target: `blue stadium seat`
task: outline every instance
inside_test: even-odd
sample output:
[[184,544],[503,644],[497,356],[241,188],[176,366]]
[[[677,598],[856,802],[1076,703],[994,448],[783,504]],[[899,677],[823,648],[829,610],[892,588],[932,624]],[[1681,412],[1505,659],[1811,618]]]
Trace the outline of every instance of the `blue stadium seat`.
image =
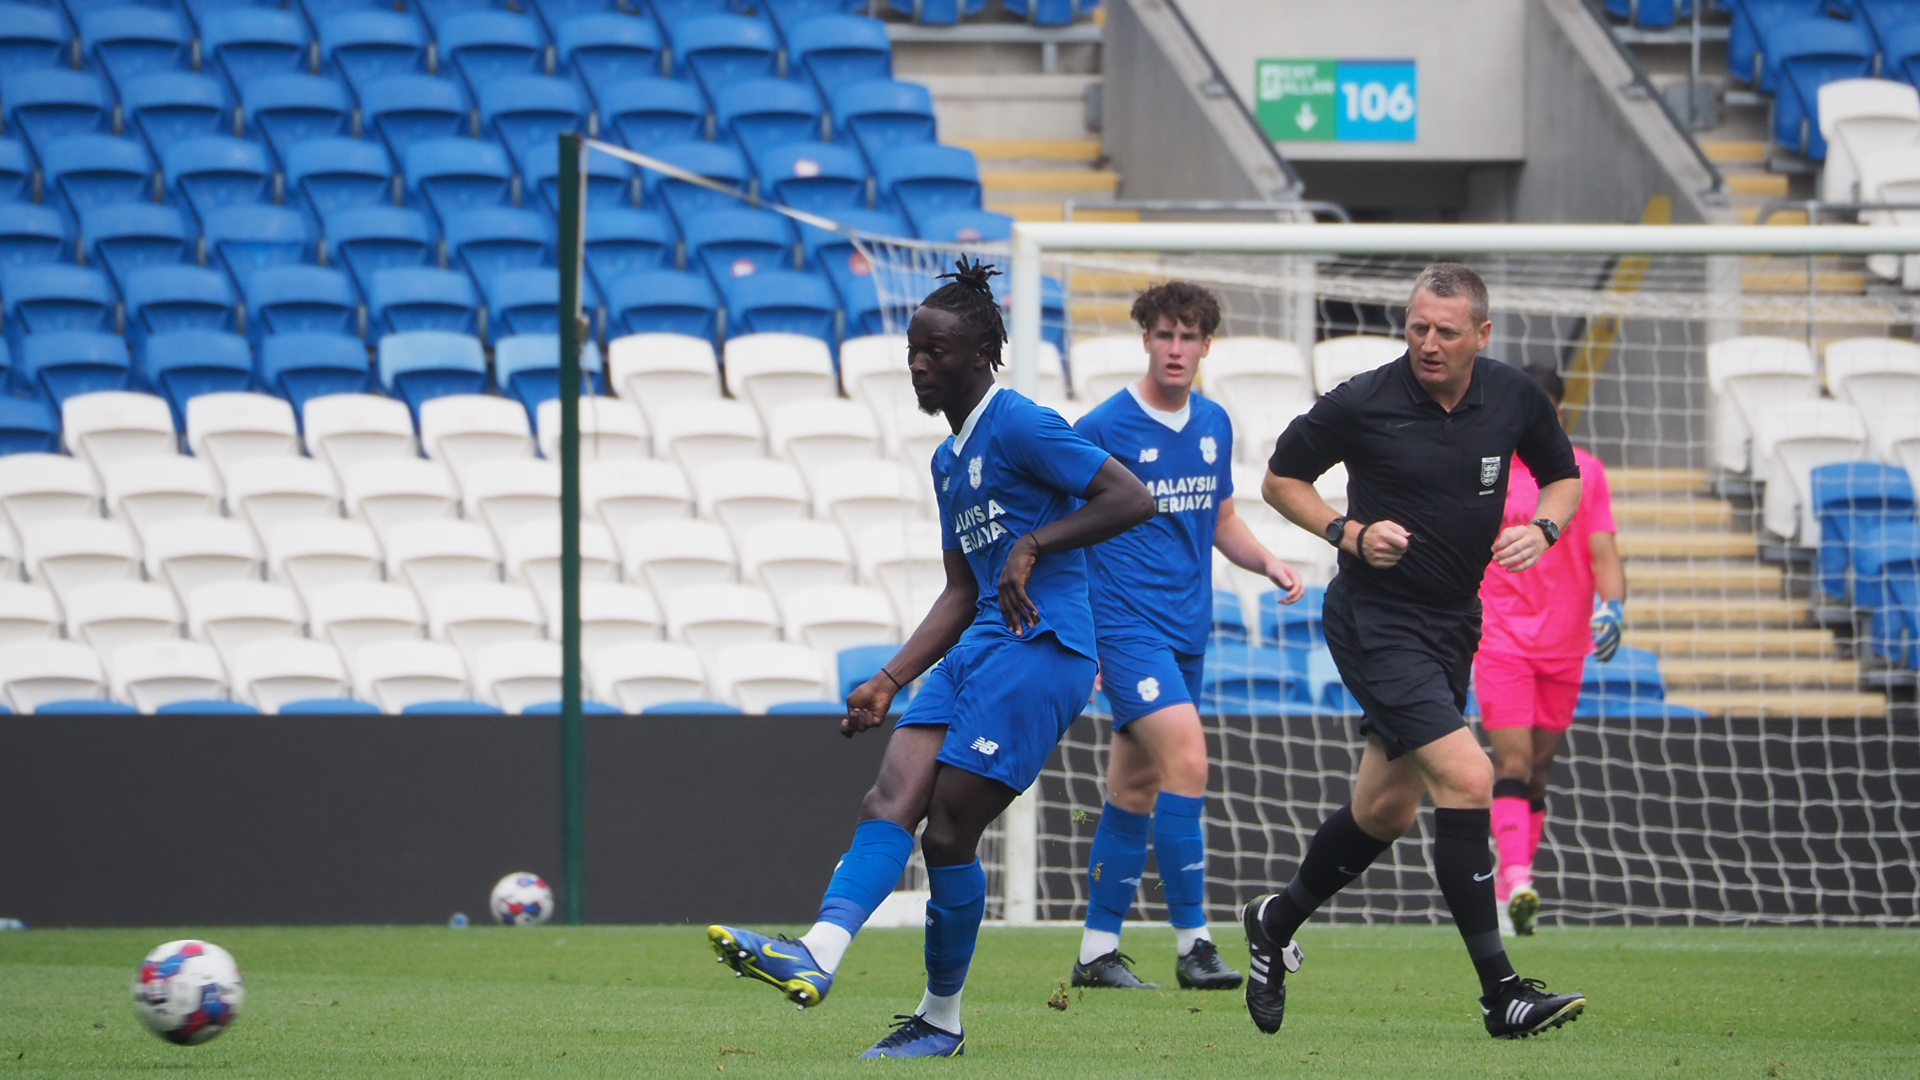
[[237,96],[241,87],[257,79],[272,75],[297,73],[307,68],[311,38],[304,20],[296,13],[259,7],[234,7],[209,13],[199,21],[202,67],[224,75],[230,91]]
[[418,702],[404,706],[400,711],[402,715],[455,715],[464,716],[487,715],[504,715],[504,710],[497,706],[468,700],[438,700]]
[[[839,297],[845,314],[845,337],[886,333],[886,326],[870,263],[847,236],[803,224],[800,231],[806,266],[814,271],[825,273]],[[840,224],[868,236],[910,237],[913,231],[898,214],[886,211],[854,210],[833,215]]]
[[653,0],[648,6],[663,28],[670,29],[685,20],[702,16],[727,13],[746,14],[751,12],[753,4],[749,3],[737,3],[733,0]]
[[[530,0],[531,6],[551,34],[557,36],[561,27],[573,18],[595,15],[638,11],[642,6],[621,0]],[[651,19],[629,15],[626,17],[651,24]]]
[[[877,675],[882,667],[898,653],[899,647],[890,643],[855,647],[840,650],[836,659],[839,695],[843,699]],[[911,683],[897,694],[891,712],[902,710],[911,699],[918,684]]]
[[828,143],[813,142],[788,144],[756,155],[761,196],[771,202],[831,217],[842,211],[869,209],[868,171],[864,159],[853,149]]
[[235,284],[244,288],[249,275],[263,268],[312,262],[316,255],[314,241],[305,219],[296,211],[281,206],[261,205],[242,205],[219,208],[208,214],[204,222],[203,241],[206,264],[224,267]]
[[376,81],[392,76],[425,73],[429,39],[422,23],[389,7],[385,10],[333,10],[317,22],[320,53],[327,70],[338,71],[359,96]]
[[1822,530],[1816,558],[1819,585],[1828,596],[1843,600],[1851,597],[1852,548],[1869,534],[1892,522],[1913,521],[1916,513],[1915,491],[1905,468],[1870,462],[1843,462],[1815,467],[1810,474],[1810,502]]
[[445,224],[444,235],[446,256],[449,266],[464,269],[481,287],[496,273],[510,269],[552,266],[554,261],[554,241],[552,220],[531,210],[494,208],[464,211],[450,215]]
[[[1884,47],[1889,33],[1898,27],[1920,22],[1920,0],[1831,0],[1827,10],[1829,14],[1841,15],[1843,7],[1851,12],[1851,17],[1862,17]],[[1718,6],[1727,7],[1738,0],[1728,0]]]
[[355,102],[344,84],[330,78],[308,74],[270,76],[246,84],[240,91],[245,128],[264,139],[284,167],[291,147],[312,140],[351,135]]
[[1679,18],[1692,16],[1692,6],[1689,0],[1606,0],[1606,8],[1609,13],[1630,22],[1635,26],[1649,28],[1664,28],[1674,26]]
[[479,298],[465,273],[421,267],[417,269],[383,269],[375,272],[366,293],[369,307],[369,336],[376,340],[390,333],[413,331],[441,331],[460,334],[477,333]]
[[169,9],[143,6],[119,6],[92,10],[78,18],[81,53],[89,67],[97,65],[116,88],[123,91],[133,77],[156,71],[182,70],[188,66],[194,34],[183,16]]
[[341,265],[351,273],[363,297],[367,295],[374,274],[385,269],[426,267],[434,264],[437,256],[433,230],[423,214],[411,209],[384,206],[352,208],[334,212],[324,217],[329,263]]
[[1309,586],[1300,600],[1291,606],[1280,603],[1282,594],[1276,590],[1265,592],[1259,598],[1259,614],[1262,639],[1291,649],[1305,649],[1324,644],[1323,610],[1326,590],[1323,586]]
[[[500,271],[487,280],[484,291],[489,310],[489,337],[495,340],[508,335],[541,334],[557,335],[560,331],[559,303],[560,283],[558,270],[550,268],[531,268]],[[583,279],[582,310],[598,325],[597,313],[601,303],[591,281]]]
[[157,333],[147,338],[136,360],[136,373],[139,379],[169,401],[176,430],[184,430],[187,401],[202,394],[247,391],[252,385],[253,364],[248,342],[237,334],[209,330],[189,329]]
[[762,271],[794,268],[795,239],[789,219],[772,211],[741,208],[726,208],[712,211],[689,220],[682,230],[687,267],[704,269],[717,284],[728,278],[745,276]]
[[23,340],[12,375],[15,387],[58,407],[70,396],[99,391],[128,389],[131,372],[131,357],[125,337],[102,331],[59,331],[29,335]]
[[1881,77],[1920,86],[1920,18],[1912,22],[1901,23],[1875,35],[1881,46]]
[[232,133],[226,90],[219,80],[207,75],[181,72],[158,72],[133,79],[122,91],[122,109],[125,126],[142,138],[155,155],[161,155],[171,146],[181,141]]
[[940,145],[899,147],[885,152],[874,166],[881,204],[899,208],[916,227],[933,214],[955,210],[979,209],[981,205],[981,186],[975,155],[962,148]]
[[414,0],[407,6],[424,17],[429,27],[437,37],[446,22],[466,13],[493,9],[497,6],[495,0]]
[[349,698],[314,698],[282,703],[277,711],[277,715],[318,715],[322,716],[377,715],[381,712],[375,705]]
[[378,347],[377,376],[386,392],[408,404],[417,420],[421,402],[446,395],[485,393],[487,386],[486,359],[479,339],[466,334],[431,331],[394,333],[381,340]]
[[847,712],[844,702],[822,700],[798,700],[775,703],[766,707],[764,715],[832,717],[844,717]]
[[801,23],[820,16],[839,14],[865,14],[869,8],[869,0],[762,0],[768,15],[784,37]]
[[793,28],[787,35],[789,66],[796,74],[804,71],[823,95],[830,95],[839,87],[861,81],[892,78],[892,52],[884,23],[864,16],[832,15],[811,19]]
[[951,25],[958,22],[962,17],[976,15],[985,9],[986,0],[888,0],[894,11],[914,17],[916,22],[931,25]]
[[304,265],[285,265],[255,270],[243,283],[243,295],[247,305],[249,336],[257,341],[270,334],[283,336],[305,332],[361,336],[364,331],[358,297],[349,275],[338,269]]
[[1306,676],[1290,670],[1282,649],[1269,646],[1239,646],[1224,644],[1206,654],[1203,666],[1201,707],[1204,711],[1257,716],[1290,715],[1308,715],[1315,711],[1313,688]]
[[292,146],[284,158],[285,202],[300,207],[316,225],[337,211],[361,207],[393,207],[395,190],[392,162],[384,146],[377,140],[339,138],[315,140]]
[[714,91],[712,99],[716,124],[716,137],[739,146],[754,160],[763,152],[791,143],[817,141],[823,137],[822,120],[823,106],[819,96],[804,82],[761,77],[723,85]]
[[208,137],[178,142],[168,147],[160,157],[169,201],[190,211],[196,220],[204,222],[208,213],[220,207],[251,203],[266,204],[272,201],[275,172],[263,145],[231,137]]
[[584,243],[584,261],[600,292],[604,295],[613,280],[626,274],[646,270],[670,270],[676,267],[678,236],[670,220],[663,214],[645,210],[616,209],[595,211],[586,216]]
[[236,326],[237,297],[224,272],[199,266],[151,266],[130,272],[124,292],[126,329],[138,352],[142,340],[150,335],[189,330],[228,331]]
[[655,75],[661,70],[663,43],[658,30],[650,20],[606,11],[572,15],[553,28],[557,70],[577,78],[601,107],[604,119],[606,89],[639,75]]
[[396,159],[403,158],[410,146],[426,140],[472,135],[470,111],[464,89],[455,79],[409,74],[382,78],[359,90],[364,129],[379,136]]
[[192,231],[177,208],[152,203],[131,203],[99,207],[82,213],[79,243],[90,261],[104,267],[119,288],[124,289],[128,275],[142,266],[179,264],[191,255]]
[[70,66],[70,35],[64,16],[56,9],[30,3],[0,3],[0,71],[14,72]]
[[4,105],[6,126],[22,134],[37,158],[49,144],[63,137],[108,131],[114,102],[112,92],[101,77],[89,73],[55,70],[0,72],[0,105]]
[[[751,173],[744,156],[736,148],[707,142],[684,142],[655,146],[650,156],[747,194],[750,190]],[[642,169],[643,206],[653,208],[663,203],[682,229],[690,218],[711,211],[745,206],[741,199],[666,177],[661,173]]]
[[25,335],[67,330],[114,331],[115,292],[105,273],[97,269],[57,264],[45,265],[10,267],[0,271],[0,301],[5,304],[0,316],[12,354],[21,355],[21,338]]
[[1821,84],[1841,79],[1870,77],[1874,73],[1879,48],[1864,20],[1845,22],[1822,17],[1779,22],[1763,36],[1765,72],[1774,74],[1771,87],[1774,92],[1772,133],[1775,141],[1814,160],[1826,159],[1826,143],[1819,130],[1817,115],[1817,93]]
[[608,286],[605,299],[609,310],[609,333],[677,333],[712,340],[716,337],[719,299],[706,275],[663,270],[629,274],[616,279]]
[[[639,172],[632,163],[598,149],[590,149],[587,156],[587,203],[596,213],[602,210],[631,209],[636,205],[639,195]],[[558,172],[559,164],[557,152],[528,154],[522,168],[523,203],[542,207],[542,212],[557,216],[559,200]]]
[[536,17],[499,10],[476,10],[449,17],[435,32],[442,71],[450,69],[462,76],[471,94],[479,99],[488,88],[503,79],[540,74],[545,72],[546,42],[544,31]]
[[101,135],[76,135],[55,140],[41,152],[46,201],[62,210],[69,220],[77,220],[79,215],[93,208],[119,203],[151,202],[153,198],[153,163],[145,147],[137,140]]
[[583,91],[569,80],[541,75],[497,77],[476,90],[483,131],[495,134],[524,169],[530,161],[557,158],[557,138],[561,133],[587,130],[591,106]]
[[108,700],[94,699],[73,699],[43,703],[35,707],[33,711],[36,715],[137,715],[138,711],[134,706]]
[[68,231],[60,214],[49,207],[26,204],[0,204],[0,267],[54,262],[71,253],[67,249]]
[[1581,694],[1575,708],[1575,719],[1625,720],[1703,718],[1708,714],[1699,710],[1668,704],[1665,700],[1664,678],[1660,670],[1658,653],[1623,645],[1609,663],[1600,664],[1589,654],[1583,672]]
[[1008,11],[1015,15],[1024,17],[1030,22],[1039,26],[1063,26],[1070,25],[1081,18],[1089,16],[1098,5],[1096,0],[1002,0]]
[[[686,700],[658,703],[647,706],[641,710],[641,715],[743,715],[741,707],[716,701],[702,700]],[[39,711],[45,712],[48,706],[42,706]]]
[[1212,610],[1210,636],[1210,642],[1225,644],[1247,642],[1250,637],[1249,626],[1245,620],[1243,606],[1237,593],[1230,589],[1215,587],[1212,591]]
[[31,158],[24,143],[17,139],[0,138],[0,201],[30,201],[33,195],[32,188],[34,168]]
[[[620,710],[613,705],[589,699],[582,699],[581,704],[582,715],[621,715]],[[522,710],[522,715],[555,715],[561,713],[563,703],[559,700],[529,705]]]
[[173,702],[157,707],[153,715],[182,715],[197,716],[220,715],[259,715],[259,711],[254,705],[222,699],[194,699]]
[[727,312],[726,333],[729,338],[752,333],[778,332],[804,335],[824,341],[830,349],[836,349],[839,337],[837,298],[827,280],[820,276],[787,270],[773,270],[720,280],[720,286]]
[[636,150],[653,153],[652,147],[671,143],[701,140],[706,137],[708,108],[703,92],[693,82],[648,76],[622,80],[605,86],[597,92],[603,137],[615,139]]
[[958,210],[928,215],[920,230],[920,238],[928,241],[969,243],[1010,241],[1014,218],[1009,215],[983,210]]
[[0,454],[27,453],[56,453],[61,450],[59,418],[53,407],[44,402],[10,397],[0,397]]
[[512,206],[513,170],[505,152],[495,145],[473,139],[443,138],[414,143],[402,156],[406,189],[410,200],[427,208],[442,226],[451,214],[464,210]]
[[1762,79],[1763,37],[1775,24],[1789,19],[1808,18],[1824,15],[1829,0],[1740,0],[1728,5],[1731,17],[1727,47],[1729,73],[1738,81],[1757,84]]
[[[520,401],[528,411],[530,422],[535,422],[540,403],[559,397],[560,339],[556,332],[519,334],[500,338],[496,341],[494,363],[496,383],[502,393]],[[589,340],[582,346],[581,363],[586,395],[596,395],[605,393],[604,361],[598,346]]]
[[669,26],[675,74],[684,72],[699,82],[711,100],[722,87],[748,79],[778,76],[779,42],[770,24],[759,19],[733,14],[715,14],[687,18]]
[[858,148],[870,164],[882,153],[899,146],[937,143],[937,124],[930,92],[919,84],[888,79],[848,82],[836,88],[830,96],[835,141],[850,143]]
[[265,336],[260,343],[256,367],[257,380],[270,392],[286,398],[299,417],[307,399],[338,393],[362,393],[370,391],[372,367],[364,340],[344,334],[295,333]]
[[1910,520],[1888,522],[1870,530],[1856,543],[1852,551],[1854,566],[1854,605],[1870,613],[1868,636],[1874,653],[1902,667],[1915,668],[1920,640],[1920,525]]

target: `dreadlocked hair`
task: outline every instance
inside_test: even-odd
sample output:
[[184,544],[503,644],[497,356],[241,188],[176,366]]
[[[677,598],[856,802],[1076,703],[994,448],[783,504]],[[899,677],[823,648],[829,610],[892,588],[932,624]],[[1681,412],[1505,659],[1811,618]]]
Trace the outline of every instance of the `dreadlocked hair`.
[[998,369],[1002,362],[1002,344],[1008,340],[1000,305],[993,294],[990,278],[1001,274],[991,265],[962,257],[956,261],[956,271],[939,275],[946,282],[923,300],[923,305],[954,313],[965,319],[968,326],[977,335],[989,357],[992,368]]

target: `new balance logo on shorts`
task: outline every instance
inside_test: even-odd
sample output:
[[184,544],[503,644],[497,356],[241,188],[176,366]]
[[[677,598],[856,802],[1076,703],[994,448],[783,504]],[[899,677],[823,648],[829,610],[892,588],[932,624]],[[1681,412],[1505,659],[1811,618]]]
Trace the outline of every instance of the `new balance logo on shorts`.
[[993,756],[999,748],[999,744],[983,737],[979,737],[971,744],[970,748],[986,756]]

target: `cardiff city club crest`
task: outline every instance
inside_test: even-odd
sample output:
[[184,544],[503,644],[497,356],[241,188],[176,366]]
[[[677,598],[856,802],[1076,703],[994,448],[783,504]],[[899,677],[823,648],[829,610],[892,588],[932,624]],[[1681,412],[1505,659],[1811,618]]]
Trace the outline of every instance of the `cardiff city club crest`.
[[973,488],[978,489],[982,484],[983,456],[975,456],[968,462],[968,479]]
[[1216,439],[1211,436],[1203,436],[1199,441],[1199,448],[1204,461],[1209,465],[1216,461],[1218,448]]
[[1492,487],[1499,478],[1502,461],[1500,456],[1482,457],[1480,465],[1480,482],[1483,487]]

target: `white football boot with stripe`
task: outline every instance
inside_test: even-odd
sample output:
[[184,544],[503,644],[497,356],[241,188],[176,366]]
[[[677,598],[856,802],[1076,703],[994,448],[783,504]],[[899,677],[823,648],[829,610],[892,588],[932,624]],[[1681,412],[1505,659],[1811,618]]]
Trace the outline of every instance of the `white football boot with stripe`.
[[1512,1039],[1525,1038],[1565,1024],[1577,1018],[1587,1005],[1587,999],[1580,993],[1548,994],[1541,980],[1514,977],[1502,984],[1498,992],[1481,998],[1484,1023],[1489,1034],[1496,1038]]

